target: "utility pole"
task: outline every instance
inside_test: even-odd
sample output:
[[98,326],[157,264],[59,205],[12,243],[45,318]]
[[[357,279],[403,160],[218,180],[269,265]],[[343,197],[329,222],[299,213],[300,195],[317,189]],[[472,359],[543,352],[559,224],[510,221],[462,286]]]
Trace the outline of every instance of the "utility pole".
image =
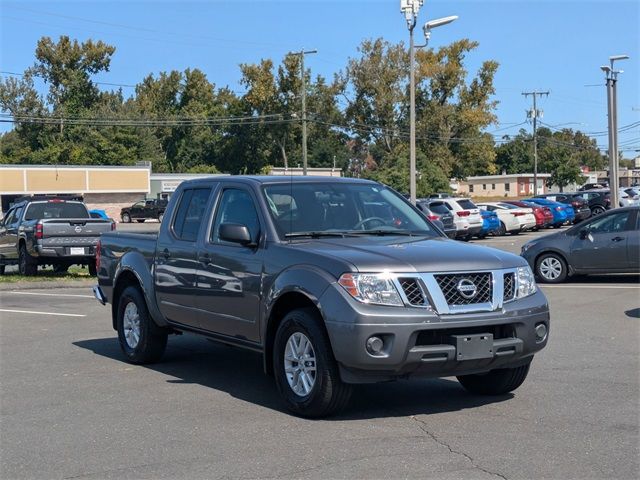
[[538,194],[538,164],[537,141],[537,119],[542,117],[542,111],[537,109],[537,96],[548,96],[550,92],[548,91],[537,91],[535,90],[530,92],[523,92],[522,94],[525,98],[531,95],[533,99],[533,108],[528,113],[533,120],[533,137],[534,159],[534,196]]
[[307,175],[308,164],[307,149],[307,128],[306,105],[306,84],[304,62],[305,55],[317,53],[317,49],[305,51],[303,48],[300,52],[290,52],[291,55],[299,55],[301,60],[301,85],[302,93],[301,91],[302,114],[302,146],[303,168],[303,175]]

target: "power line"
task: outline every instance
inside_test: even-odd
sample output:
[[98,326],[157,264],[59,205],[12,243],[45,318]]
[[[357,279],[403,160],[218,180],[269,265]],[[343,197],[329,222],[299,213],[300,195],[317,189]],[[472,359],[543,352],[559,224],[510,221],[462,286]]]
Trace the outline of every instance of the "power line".
[[[114,83],[104,82],[92,81],[92,83],[99,85],[117,86],[120,87],[135,88],[136,86],[137,85],[127,84]],[[0,71],[0,74],[23,77],[25,76],[24,74],[16,72],[4,71]],[[34,73],[31,74],[33,75],[42,78],[42,75]]]

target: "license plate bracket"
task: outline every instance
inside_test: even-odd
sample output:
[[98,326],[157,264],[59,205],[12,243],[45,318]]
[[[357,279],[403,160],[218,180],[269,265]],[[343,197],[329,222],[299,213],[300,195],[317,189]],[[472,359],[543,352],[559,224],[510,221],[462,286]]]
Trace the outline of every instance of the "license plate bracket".
[[84,247],[70,247],[69,251],[70,255],[84,255],[86,254],[85,249]]
[[493,349],[493,334],[487,333],[483,333],[479,334],[459,335],[451,335],[452,344],[456,347],[456,360],[458,361],[484,359],[489,358],[493,358],[494,354]]

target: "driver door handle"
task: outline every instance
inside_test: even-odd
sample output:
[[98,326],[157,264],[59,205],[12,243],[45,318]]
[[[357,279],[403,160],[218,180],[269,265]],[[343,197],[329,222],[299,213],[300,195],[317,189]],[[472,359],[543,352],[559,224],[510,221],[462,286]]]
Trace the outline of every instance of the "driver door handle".
[[203,253],[205,254],[199,255],[198,259],[201,263],[205,265],[209,265],[211,263],[210,261],[210,257],[208,253]]
[[624,237],[617,236],[617,237],[612,238],[611,240],[614,242],[618,242],[624,240]]
[[165,248],[163,251],[163,255],[165,259],[169,259],[171,255],[168,249]]

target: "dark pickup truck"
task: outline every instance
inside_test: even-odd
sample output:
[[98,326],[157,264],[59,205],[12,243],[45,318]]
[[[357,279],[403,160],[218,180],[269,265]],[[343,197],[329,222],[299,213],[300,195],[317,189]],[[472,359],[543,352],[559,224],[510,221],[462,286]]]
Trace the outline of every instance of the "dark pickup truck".
[[151,200],[145,200],[137,202],[129,207],[122,208],[120,214],[122,222],[129,223],[134,220],[141,223],[148,219],[155,219],[161,222],[167,206],[167,200],[157,200],[153,199]]
[[546,345],[549,328],[549,311],[546,298],[537,287],[531,269],[523,258],[497,250],[448,240],[428,219],[396,192],[375,182],[354,179],[299,177],[223,177],[183,182],[171,200],[158,235],[111,233],[102,235],[98,258],[98,284],[93,290],[100,303],[111,303],[111,321],[126,359],[134,364],[160,361],[170,333],[190,332],[262,353],[265,371],[275,377],[276,385],[287,407],[296,414],[315,418],[334,413],[347,403],[352,384],[389,381],[414,375],[437,377],[454,376],[472,393],[495,395],[512,391],[523,383],[534,355]]
[[37,266],[52,265],[57,272],[65,272],[72,264],[87,265],[91,276],[96,274],[95,259],[96,245],[101,234],[113,230],[116,226],[112,220],[92,219],[86,207],[81,201],[70,201],[58,198],[27,197],[15,202],[0,223],[0,273],[3,274],[7,265],[18,264],[19,273],[23,275],[37,275]]

